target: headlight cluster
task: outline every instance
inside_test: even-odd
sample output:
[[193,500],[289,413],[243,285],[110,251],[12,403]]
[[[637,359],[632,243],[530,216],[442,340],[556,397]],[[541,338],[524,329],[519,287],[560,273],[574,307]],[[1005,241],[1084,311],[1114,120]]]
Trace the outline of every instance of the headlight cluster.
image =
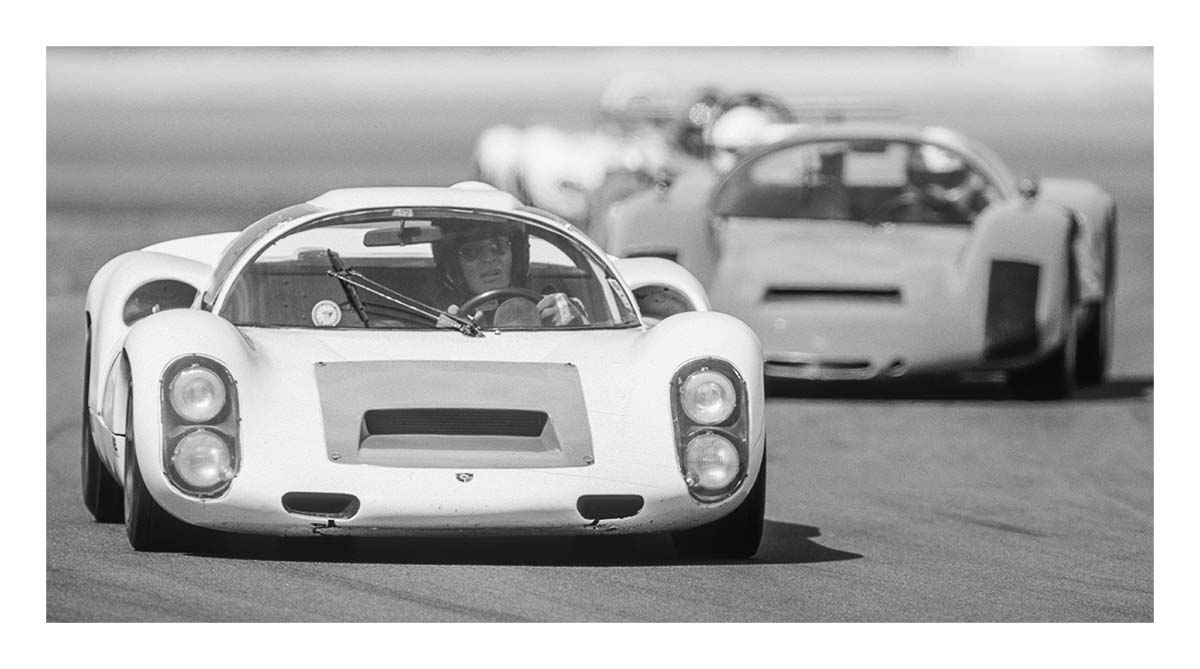
[[188,356],[172,362],[162,376],[162,403],[164,460],[169,478],[182,492],[199,497],[218,496],[226,490],[238,471],[238,421],[236,387],[227,369],[214,359],[200,356]]
[[672,386],[672,405],[674,412],[677,445],[681,472],[692,495],[700,501],[715,502],[731,495],[745,478],[747,457],[748,410],[745,405],[746,391],[744,381],[732,364],[721,359],[707,358],[688,363],[677,371]]

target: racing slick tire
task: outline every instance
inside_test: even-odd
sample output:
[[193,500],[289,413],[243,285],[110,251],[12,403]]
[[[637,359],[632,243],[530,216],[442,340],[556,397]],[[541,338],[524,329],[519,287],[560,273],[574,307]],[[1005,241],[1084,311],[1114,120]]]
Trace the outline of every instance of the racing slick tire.
[[1079,336],[1077,347],[1077,383],[1082,386],[1094,386],[1103,384],[1107,377],[1111,351],[1113,309],[1110,296],[1106,296],[1103,301],[1089,308],[1085,327]]
[[1077,349],[1077,382],[1084,386],[1102,385],[1107,379],[1111,359],[1114,325],[1114,298],[1116,259],[1115,213],[1111,215],[1106,235],[1104,297],[1101,301],[1089,307],[1085,325],[1080,334]]
[[1009,372],[1008,382],[1015,395],[1023,399],[1042,400],[1064,399],[1070,396],[1074,389],[1075,382],[1074,359],[1075,337],[1071,335],[1058,347],[1041,361],[1027,368]]
[[163,510],[153,498],[146,486],[137,460],[134,439],[132,403],[132,387],[129,392],[129,406],[127,416],[124,497],[124,518],[127,537],[130,544],[136,551],[157,552],[177,546],[187,539],[187,526]]
[[764,449],[763,460],[757,477],[749,493],[737,509],[720,519],[695,528],[672,533],[671,538],[677,554],[685,558],[713,558],[746,559],[753,557],[758,551],[762,538],[764,523],[767,475],[766,454]]
[[81,485],[83,501],[86,508],[97,522],[108,523],[122,522],[123,517],[123,500],[120,486],[101,460],[94,443],[88,408],[88,394],[90,367],[90,326],[85,336],[84,385],[83,405],[81,427]]
[[1008,384],[1016,396],[1023,399],[1038,400],[1048,400],[1063,399],[1069,397],[1075,389],[1077,352],[1076,315],[1075,316],[1074,262],[1068,262],[1067,266],[1069,290],[1066,291],[1064,309],[1065,331],[1060,344],[1041,360],[1026,368],[1013,370],[1008,373]]

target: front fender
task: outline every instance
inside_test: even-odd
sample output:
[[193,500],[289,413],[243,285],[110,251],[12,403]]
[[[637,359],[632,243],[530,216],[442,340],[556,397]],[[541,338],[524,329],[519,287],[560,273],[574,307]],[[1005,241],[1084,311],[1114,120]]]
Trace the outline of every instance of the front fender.
[[[1024,315],[1015,319],[1025,324],[1017,328],[1022,334],[1007,337],[1010,345],[991,343],[985,356],[993,359],[1015,355],[1034,356],[1046,353],[1062,342],[1076,300],[1077,290],[1072,248],[1076,225],[1067,209],[1045,202],[1020,200],[996,204],[986,210],[977,218],[972,243],[966,247],[961,263],[964,276],[963,287],[979,298],[963,302],[976,305],[978,318],[987,325],[989,341],[998,336],[997,327],[1004,329],[1017,326],[1001,326],[999,319],[1012,320],[1013,310],[1023,311]],[[1036,295],[1013,295],[1016,290],[1027,292],[1036,290]]]
[[93,410],[109,390],[104,386],[111,381],[113,366],[117,361],[131,327],[144,315],[192,306],[211,279],[211,266],[202,262],[160,252],[142,250],[125,253],[109,261],[94,276],[90,284],[85,303],[92,350],[90,361],[88,399]]
[[[751,446],[752,463],[756,468],[761,456],[764,437],[765,396],[763,370],[763,355],[760,341],[751,328],[735,317],[720,312],[689,312],[671,316],[646,332],[642,353],[634,368],[646,378],[660,378],[666,380],[662,389],[663,394],[670,392],[669,382],[678,368],[687,362],[698,358],[715,357],[729,361],[745,380],[750,414],[749,442]],[[757,474],[757,469],[750,472],[751,477]]]
[[1115,286],[1115,246],[1116,207],[1114,198],[1094,183],[1077,179],[1048,179],[1041,180],[1039,198],[1071,209],[1075,213],[1079,228],[1075,246],[1081,300],[1088,302],[1099,301],[1111,294]]
[[[195,354],[213,358],[231,372],[235,384],[261,364],[260,355],[231,323],[206,311],[194,310],[176,310],[157,313],[133,324],[125,341],[124,354],[129,364],[129,385],[132,390],[133,424],[124,426],[127,436],[132,429],[139,464],[142,468],[147,487],[156,497],[167,492],[165,478],[149,474],[164,471],[162,448],[161,388],[162,376],[168,365],[180,357]],[[124,449],[118,449],[119,465],[123,467]]]
[[[614,258],[613,263],[637,299],[639,311],[643,317],[649,316],[657,318],[664,314],[675,313],[675,308],[685,311],[709,311],[711,307],[706,291],[697,279],[679,264],[662,258],[644,257],[640,258]],[[661,310],[654,307],[657,302],[671,303],[674,309]]]

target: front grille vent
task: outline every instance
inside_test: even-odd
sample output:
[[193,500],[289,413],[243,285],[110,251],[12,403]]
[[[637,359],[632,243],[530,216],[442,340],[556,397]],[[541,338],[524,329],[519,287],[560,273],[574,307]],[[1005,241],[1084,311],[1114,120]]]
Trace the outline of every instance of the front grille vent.
[[282,504],[287,511],[294,514],[328,518],[351,518],[358,512],[360,505],[359,499],[353,495],[337,493],[299,492],[290,492],[283,495]]
[[430,435],[475,436],[540,437],[549,418],[545,412],[522,410],[443,408],[423,408],[419,409],[378,409],[365,412],[363,422],[365,432],[368,436],[383,435]]
[[896,287],[880,287],[874,288],[852,287],[817,287],[795,286],[771,286],[766,291],[763,301],[772,302],[810,300],[887,302],[896,303],[901,302],[901,290]]

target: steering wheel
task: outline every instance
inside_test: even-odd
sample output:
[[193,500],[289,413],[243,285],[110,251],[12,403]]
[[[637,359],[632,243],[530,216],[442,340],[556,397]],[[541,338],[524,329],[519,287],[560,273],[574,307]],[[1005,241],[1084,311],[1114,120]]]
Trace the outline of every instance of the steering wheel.
[[906,207],[917,205],[935,213],[937,217],[931,218],[924,221],[905,221],[914,222],[970,223],[978,212],[964,212],[959,210],[950,203],[925,193],[905,192],[886,201],[876,208],[863,221],[874,225],[885,220],[894,213]]
[[875,224],[885,220],[894,213],[904,208],[920,204],[927,204],[923,195],[910,191],[892,197],[882,203],[871,211],[864,219],[864,223]]
[[469,318],[479,306],[490,301],[511,297],[521,297],[531,300],[535,305],[543,298],[541,294],[529,289],[517,287],[508,287],[486,291],[469,299],[459,307],[459,315]]

